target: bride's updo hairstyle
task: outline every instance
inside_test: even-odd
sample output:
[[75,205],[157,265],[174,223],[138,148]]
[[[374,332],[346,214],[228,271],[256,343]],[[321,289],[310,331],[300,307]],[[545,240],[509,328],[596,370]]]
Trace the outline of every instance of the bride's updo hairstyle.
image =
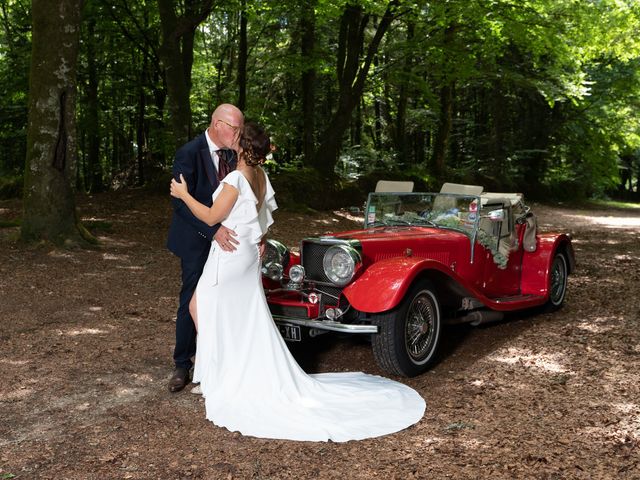
[[247,122],[244,126],[239,142],[239,144],[243,150],[242,154],[245,162],[248,166],[262,165],[265,161],[267,156],[271,150],[271,145],[269,136],[261,126],[255,122]]

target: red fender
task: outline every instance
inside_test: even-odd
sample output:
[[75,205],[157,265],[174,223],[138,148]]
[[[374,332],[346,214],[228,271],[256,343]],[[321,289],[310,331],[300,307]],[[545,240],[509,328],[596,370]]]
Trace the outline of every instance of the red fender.
[[344,289],[343,293],[353,308],[363,312],[374,313],[390,310],[398,305],[405,295],[408,288],[419,273],[427,269],[440,271],[450,276],[458,278],[452,270],[446,268],[442,263],[429,259],[409,257],[396,257],[379,261],[370,267],[355,281]]
[[547,300],[549,295],[549,274],[553,260],[558,249],[562,247],[566,247],[567,253],[567,260],[568,274],[575,268],[575,259],[569,236],[565,234],[540,234],[538,237],[538,244],[537,249],[533,252],[525,252],[522,261],[521,292],[524,295],[530,294],[531,295],[542,296]]

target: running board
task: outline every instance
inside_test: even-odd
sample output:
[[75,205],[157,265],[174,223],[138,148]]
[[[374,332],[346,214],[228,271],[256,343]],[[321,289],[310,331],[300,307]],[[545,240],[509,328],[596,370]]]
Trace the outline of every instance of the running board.
[[524,295],[518,295],[503,297],[489,299],[494,302],[500,304],[504,304],[524,302],[530,302],[536,300],[543,300],[544,297],[537,295],[528,294]]
[[472,312],[479,310],[489,309],[503,312],[519,310],[535,307],[544,304],[546,298],[540,295],[526,294],[492,298],[486,297],[479,297],[483,300],[473,297],[465,297],[461,299],[460,313],[468,312]]

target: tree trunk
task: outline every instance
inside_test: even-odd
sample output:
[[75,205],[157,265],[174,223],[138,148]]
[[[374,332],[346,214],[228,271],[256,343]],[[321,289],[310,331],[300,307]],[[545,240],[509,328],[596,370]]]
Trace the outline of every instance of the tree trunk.
[[493,165],[497,171],[506,172],[505,131],[506,123],[505,119],[508,115],[508,101],[505,94],[508,94],[508,86],[502,85],[500,81],[494,81],[489,96],[489,106],[491,113],[490,133],[488,142],[489,144],[489,154]]
[[20,236],[26,241],[43,240],[58,243],[75,242],[80,239],[84,231],[77,220],[73,187],[77,157],[77,145],[75,120],[76,70],[78,55],[82,0],[60,0],[56,2],[45,0],[32,0],[32,52],[30,76],[29,113],[27,132],[27,150],[24,191],[24,213]]
[[453,99],[453,85],[447,84],[440,89],[440,108],[439,123],[434,142],[433,165],[435,177],[441,180],[446,166],[446,159],[450,140],[452,125]]
[[302,139],[303,143],[302,148],[305,163],[310,163],[313,156],[315,145],[315,96],[316,80],[315,57],[315,6],[317,2],[314,0],[306,4],[302,3],[301,22],[301,53],[304,65],[301,77],[302,107]]
[[145,161],[148,149],[147,142],[147,134],[145,124],[146,96],[144,86],[148,67],[147,56],[143,55],[143,65],[140,73],[140,77],[138,89],[138,106],[136,114],[136,120],[137,168],[138,172],[137,179],[137,185],[142,186],[145,181]]
[[[374,147],[379,151],[382,147],[382,108],[380,98],[376,94],[374,101],[374,132],[373,137]],[[379,68],[379,62],[377,54],[373,59],[375,69]]]
[[176,147],[185,143],[191,138],[191,124],[192,116],[189,97],[191,86],[191,70],[193,59],[193,41],[196,28],[209,14],[212,8],[212,0],[185,0],[185,15],[180,17],[176,15],[174,8],[174,0],[157,0],[160,16],[162,35],[162,42],[159,52],[165,71],[165,76],[167,87],[170,118]]
[[[439,123],[434,142],[433,163],[434,173],[437,179],[441,180],[444,174],[452,127],[453,103],[453,94],[454,88],[453,81],[445,74],[442,80],[442,85],[440,89],[440,104]],[[443,48],[446,56],[451,45],[454,41],[455,37],[456,27],[452,25],[448,25],[444,32],[444,41]],[[446,63],[453,60],[445,60],[444,71],[448,70]]]
[[363,14],[362,7],[358,5],[348,4],[345,8],[341,24],[339,44],[337,69],[339,88],[337,109],[330,120],[328,126],[322,134],[322,141],[314,155],[313,166],[326,178],[331,178],[335,176],[334,170],[342,144],[343,135],[348,127],[352,112],[358,103],[363,91],[370,66],[382,39],[394,18],[394,11],[398,5],[398,0],[391,0],[376,30],[373,38],[367,47],[364,60],[360,60],[360,54],[364,49],[364,33],[370,17]]
[[[409,80],[408,76],[412,69],[413,60],[411,54],[406,54],[404,69],[405,74],[401,79],[397,109],[396,127],[395,136],[395,142],[396,150],[403,162],[415,163],[415,158],[410,161],[409,156],[409,149],[406,131],[406,116],[409,94]],[[414,36],[415,26],[414,22],[410,21],[407,26],[407,42],[411,43]]]
[[363,126],[362,115],[361,102],[358,102],[353,120],[352,131],[352,146],[362,146],[362,124]]
[[237,106],[240,110],[244,111],[246,104],[247,72],[248,49],[247,34],[247,23],[246,0],[241,0],[240,23],[239,41],[238,64],[238,101]]
[[87,182],[90,192],[98,192],[103,190],[103,182],[102,167],[100,161],[100,149],[98,91],[99,86],[94,39],[95,33],[95,18],[90,18],[87,23],[87,34],[86,38],[88,79],[87,92],[86,125],[88,148],[87,156],[88,168],[90,173],[90,177]]

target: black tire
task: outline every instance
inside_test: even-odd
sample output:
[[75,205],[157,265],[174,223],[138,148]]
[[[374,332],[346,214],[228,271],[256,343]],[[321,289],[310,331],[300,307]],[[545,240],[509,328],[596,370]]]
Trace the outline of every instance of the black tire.
[[556,253],[550,270],[549,279],[549,288],[550,296],[548,301],[544,306],[544,311],[549,312],[553,312],[559,310],[563,305],[566,293],[568,274],[568,266],[566,256],[562,253]]
[[378,333],[372,336],[372,346],[375,360],[380,367],[391,374],[413,377],[427,370],[434,361],[440,341],[442,327],[439,304],[431,283],[423,280],[418,282],[411,287],[403,300],[395,309],[372,316],[372,323],[378,327]]

